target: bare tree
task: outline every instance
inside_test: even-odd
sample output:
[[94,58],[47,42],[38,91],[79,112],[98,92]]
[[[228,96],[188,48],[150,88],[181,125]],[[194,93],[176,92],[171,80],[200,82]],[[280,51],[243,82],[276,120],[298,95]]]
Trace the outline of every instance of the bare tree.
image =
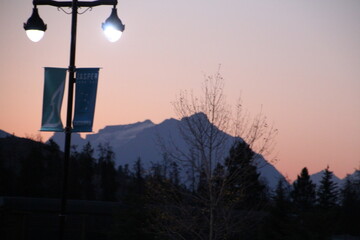
[[[241,104],[237,104],[234,112],[226,100],[224,93],[224,80],[219,70],[214,75],[206,76],[202,88],[202,96],[198,97],[192,92],[182,91],[173,104],[176,113],[180,120],[179,132],[186,146],[185,150],[175,144],[165,147],[168,156],[179,164],[185,171],[187,181],[182,188],[171,189],[172,192],[179,190],[179,194],[172,195],[177,197],[172,199],[168,203],[162,206],[162,220],[166,219],[166,225],[162,229],[173,239],[206,239],[210,240],[227,239],[232,231],[240,226],[234,221],[235,210],[236,200],[229,201],[229,186],[234,185],[240,174],[244,174],[247,169],[229,171],[223,167],[224,161],[229,152],[230,147],[234,144],[234,138],[229,138],[228,134],[232,134],[238,141],[247,143],[250,149],[254,150],[259,154],[268,154],[273,146],[273,140],[276,135],[277,130],[267,124],[267,120],[261,112],[253,118],[245,112]],[[162,195],[167,195],[161,187]],[[235,160],[229,157],[228,162]],[[251,158],[255,158],[255,154],[251,154]],[[240,191],[236,196],[241,197]]]

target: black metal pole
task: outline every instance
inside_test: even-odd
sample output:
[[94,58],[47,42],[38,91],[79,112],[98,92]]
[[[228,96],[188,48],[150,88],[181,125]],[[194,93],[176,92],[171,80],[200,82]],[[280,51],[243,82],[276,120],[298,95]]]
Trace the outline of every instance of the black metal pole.
[[67,198],[68,192],[68,177],[70,154],[71,143],[72,123],[73,101],[75,78],[75,73],[76,69],[75,64],[76,40],[77,24],[77,0],[72,0],[72,12],[71,31],[70,54],[70,61],[68,70],[69,72],[68,93],[67,108],[67,112],[65,132],[65,137],[64,160],[64,168],[63,179],[62,194],[60,211],[59,218],[59,239],[62,240],[64,236],[65,223],[66,219]]
[[74,94],[75,74],[76,70],[75,63],[76,43],[77,21],[77,9],[80,7],[92,7],[104,5],[112,5],[115,7],[117,4],[117,0],[106,0],[84,1],[73,0],[71,1],[42,0],[33,0],[33,4],[36,8],[37,5],[47,5],[57,7],[71,7],[72,9],[71,31],[70,54],[70,61],[68,69],[69,75],[68,89],[67,112],[65,131],[64,165],[63,174],[63,178],[62,193],[60,210],[59,217],[59,239],[63,240],[64,236],[64,232],[66,219],[67,207],[68,185],[68,177],[70,157],[71,140],[72,126],[73,102]]

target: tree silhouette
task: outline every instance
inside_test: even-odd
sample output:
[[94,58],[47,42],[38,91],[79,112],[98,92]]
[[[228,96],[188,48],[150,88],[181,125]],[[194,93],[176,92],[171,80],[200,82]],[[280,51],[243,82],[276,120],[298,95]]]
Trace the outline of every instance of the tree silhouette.
[[275,190],[275,194],[273,198],[274,204],[274,208],[278,215],[286,215],[290,210],[290,201],[289,197],[290,193],[289,189],[285,185],[285,179],[281,179],[280,181],[279,179],[277,186]]
[[75,160],[77,164],[76,178],[78,189],[77,188],[78,193],[77,194],[79,199],[94,200],[95,198],[94,175],[95,177],[95,166],[94,149],[88,141],[83,147],[81,152],[77,154]]
[[329,166],[324,170],[320,184],[320,185],[317,192],[317,199],[318,203],[321,208],[329,208],[333,207],[337,205],[338,197],[337,184],[333,182],[332,177],[333,179],[333,172],[329,171]]
[[28,197],[46,197],[46,190],[45,192],[46,184],[45,175],[46,171],[45,164],[45,160],[42,149],[38,146],[32,148],[28,156],[22,159],[22,163],[19,178],[19,191],[21,195]]
[[356,236],[360,236],[360,230],[358,226],[360,225],[360,217],[359,219],[360,213],[360,170],[356,170],[354,174],[351,176],[348,175],[346,178],[346,181],[343,188],[341,192],[342,200],[342,231],[345,233],[351,234]]
[[107,143],[105,144],[99,144],[98,147],[99,156],[98,159],[98,163],[96,164],[97,172],[98,187],[100,187],[101,199],[105,201],[116,201],[116,195],[117,187],[118,185],[116,179],[116,173],[114,159],[114,153],[110,145]]
[[260,182],[259,179],[260,174],[257,172],[257,168],[254,162],[255,153],[251,149],[249,145],[243,141],[239,140],[234,144],[230,150],[229,156],[225,160],[225,165],[227,169],[226,182],[228,183],[226,187],[227,189],[227,194],[226,198],[235,203],[236,208],[241,209],[252,209],[260,207],[261,203],[263,205],[266,198],[265,185]]
[[143,240],[154,239],[152,234],[149,230],[149,219],[150,219],[147,206],[146,189],[144,171],[144,169],[142,165],[141,158],[138,158],[135,162],[133,166],[133,172],[125,171],[119,168],[122,172],[124,179],[127,179],[127,190],[120,196],[120,200],[124,203],[125,207],[116,215],[116,222],[114,230],[114,239],[126,239],[130,240],[145,239]]
[[311,208],[315,203],[316,196],[315,193],[315,184],[313,184],[310,178],[307,168],[306,167],[302,169],[301,174],[297,176],[297,180],[293,183],[293,190],[291,194],[292,196],[293,201],[296,207],[300,210],[307,210]]

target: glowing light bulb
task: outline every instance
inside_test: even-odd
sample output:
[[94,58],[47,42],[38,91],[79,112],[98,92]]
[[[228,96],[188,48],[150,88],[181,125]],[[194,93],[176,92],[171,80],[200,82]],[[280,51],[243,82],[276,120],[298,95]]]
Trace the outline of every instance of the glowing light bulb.
[[43,37],[44,35],[44,31],[39,30],[35,30],[31,29],[33,30],[26,30],[26,33],[28,37],[31,41],[36,42],[40,41]]
[[104,30],[104,33],[106,37],[110,42],[114,42],[118,41],[121,37],[122,33],[120,30],[118,30],[114,27],[110,25],[106,26],[105,25],[103,32]]
[[102,29],[103,29],[105,35],[110,42],[115,42],[120,39],[121,36],[123,31],[124,31],[125,27],[119,18],[117,14],[117,13],[115,6],[112,10],[111,14],[102,25]]
[[36,42],[40,41],[42,39],[47,28],[46,24],[43,21],[40,17],[38,11],[38,10],[35,5],[31,16],[25,24],[24,22],[24,28],[28,37],[31,41]]

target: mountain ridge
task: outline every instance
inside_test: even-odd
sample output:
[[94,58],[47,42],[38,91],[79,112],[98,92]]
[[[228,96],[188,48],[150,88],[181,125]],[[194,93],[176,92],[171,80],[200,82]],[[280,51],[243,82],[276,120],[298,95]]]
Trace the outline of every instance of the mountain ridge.
[[[143,160],[146,156],[161,155],[162,150],[159,141],[159,135],[163,137],[172,137],[169,128],[176,129],[179,122],[180,121],[173,118],[169,118],[158,124],[154,124],[151,120],[146,120],[124,125],[114,125],[106,126],[98,131],[98,133],[88,134],[83,139],[79,133],[72,133],[72,145],[76,145],[79,152],[81,149],[88,141],[92,143],[95,150],[97,146],[93,140],[97,139],[97,143],[105,143],[110,139],[104,138],[96,138],[100,134],[108,133],[108,131],[116,131],[130,130],[132,129],[136,136],[131,137],[118,149],[117,154],[125,153],[125,157],[127,160],[122,159],[119,164],[128,164],[131,166],[139,157]],[[266,181],[275,182],[277,178],[270,174],[268,174],[268,168],[274,168],[278,171],[275,166],[266,163],[264,166],[265,168],[262,172],[261,178],[265,179]],[[56,133],[49,139],[52,139],[59,145],[61,150],[63,150],[64,140],[64,133]],[[338,178],[335,173],[333,180],[341,188],[347,177],[351,177],[356,175],[358,171],[355,170],[354,173],[349,174],[343,178]],[[323,171],[323,170],[310,175],[312,181],[318,186],[320,182]],[[140,138],[140,143],[146,145],[148,141],[153,142],[151,149],[146,149],[141,151],[137,148]],[[0,130],[0,138],[15,136],[3,130]],[[132,152],[138,152],[138,154],[129,154]],[[135,137],[139,135],[139,140]]]
[[[162,123],[156,124],[149,120],[123,125],[118,125],[106,126],[95,133],[86,135],[84,139],[78,134],[73,134],[72,145],[77,145],[78,152],[88,141],[95,149],[100,144],[109,144],[112,148],[115,154],[115,162],[116,166],[128,164],[131,167],[138,158],[141,158],[144,168],[149,169],[152,163],[163,161],[166,147],[170,152],[172,147],[183,150],[187,148],[186,144],[180,133],[179,125],[189,120],[194,120],[208,121],[207,116],[201,112],[188,117],[178,120],[173,118],[165,119]],[[270,189],[275,189],[278,181],[285,178],[275,167],[268,162],[260,155],[256,155],[256,164],[263,166],[259,168],[260,178],[269,184]],[[215,127],[222,135],[228,139],[223,151],[227,155],[232,145],[237,138],[230,135],[219,130]],[[63,150],[64,140],[64,134],[60,133],[55,133],[52,138]],[[225,154],[223,159],[225,159]]]
[[12,135],[0,129],[0,138],[4,138],[7,137],[12,136]]

